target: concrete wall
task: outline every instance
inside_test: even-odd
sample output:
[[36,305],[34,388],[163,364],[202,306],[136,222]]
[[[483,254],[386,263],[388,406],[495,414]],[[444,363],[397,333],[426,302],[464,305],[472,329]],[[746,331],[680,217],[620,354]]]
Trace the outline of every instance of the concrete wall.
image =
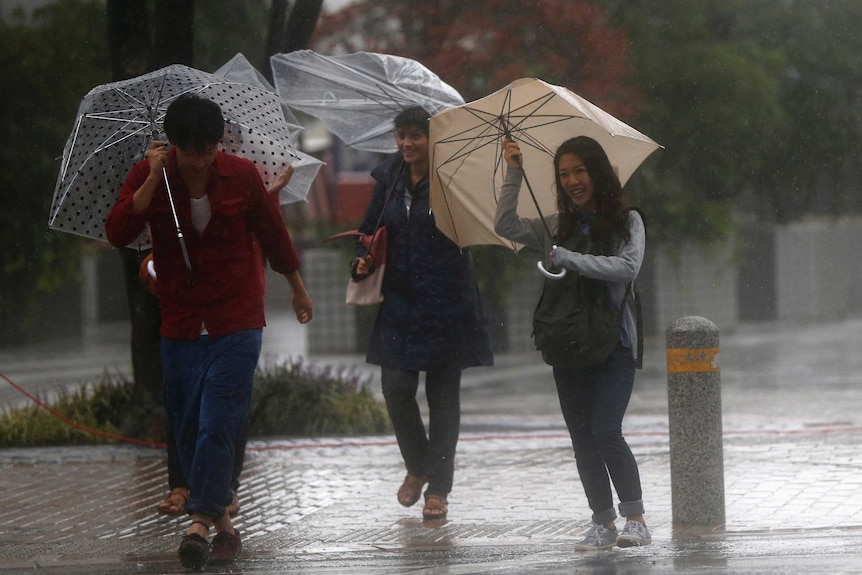
[[775,259],[777,317],[781,319],[807,321],[831,320],[844,317],[862,310],[862,269],[859,264],[859,247],[862,243],[862,219],[856,218],[799,222],[774,228],[776,248]]
[[654,266],[652,284],[645,284],[643,289],[651,295],[654,307],[649,314],[645,313],[645,333],[662,333],[679,318],[692,315],[708,318],[722,331],[731,330],[738,325],[737,280],[737,268],[733,258],[732,241],[717,246],[702,246],[687,243],[679,246],[661,246],[651,250],[650,265]]

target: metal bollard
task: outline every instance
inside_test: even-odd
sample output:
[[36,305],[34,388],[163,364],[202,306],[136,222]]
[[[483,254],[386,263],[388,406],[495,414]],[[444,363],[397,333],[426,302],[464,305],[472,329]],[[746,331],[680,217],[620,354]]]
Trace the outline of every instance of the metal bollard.
[[717,526],[725,524],[725,512],[720,372],[718,364],[719,332],[713,323],[703,317],[690,316],[679,319],[671,325],[666,334],[672,510],[673,524],[678,525]]

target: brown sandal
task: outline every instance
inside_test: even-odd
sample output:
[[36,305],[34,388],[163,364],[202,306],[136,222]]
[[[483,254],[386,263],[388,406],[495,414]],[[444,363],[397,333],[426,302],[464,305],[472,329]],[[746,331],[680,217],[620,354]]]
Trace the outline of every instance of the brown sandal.
[[238,495],[236,490],[232,490],[232,499],[230,504],[226,507],[226,511],[231,519],[232,518],[235,517],[238,513],[240,509],[240,503],[239,505]]
[[397,500],[402,506],[409,507],[415,504],[420,498],[422,493],[422,489],[427,481],[425,477],[414,475],[408,473],[398,491],[397,496]]
[[177,487],[172,489],[163,501],[159,503],[157,509],[159,514],[171,516],[180,516],[185,514],[185,506],[189,496],[189,490],[186,488],[181,488]]
[[[188,533],[182,537],[178,552],[179,558],[182,566],[188,569],[200,570],[206,565],[210,555],[211,550],[211,546],[206,537],[195,533]],[[199,524],[206,528],[207,534],[211,526],[203,521],[195,520],[190,525]]]
[[448,512],[448,505],[446,497],[440,495],[428,494],[425,499],[425,505],[423,511],[423,515],[424,519],[432,520],[445,518]]
[[222,532],[218,532],[212,540],[209,561],[212,564],[223,564],[233,562],[242,550],[242,546],[240,532],[234,528],[234,533]]

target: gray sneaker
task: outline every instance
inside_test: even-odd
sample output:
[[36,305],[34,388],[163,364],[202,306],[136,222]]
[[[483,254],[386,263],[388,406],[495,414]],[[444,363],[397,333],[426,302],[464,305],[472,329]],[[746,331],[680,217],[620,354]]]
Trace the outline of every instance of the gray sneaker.
[[574,545],[574,549],[578,551],[586,551],[610,549],[617,544],[617,533],[616,529],[610,529],[603,525],[594,523],[588,531],[583,539]]
[[622,548],[629,547],[648,545],[652,542],[651,535],[647,527],[638,521],[631,520],[626,522],[625,526],[619,534],[616,540],[616,545]]

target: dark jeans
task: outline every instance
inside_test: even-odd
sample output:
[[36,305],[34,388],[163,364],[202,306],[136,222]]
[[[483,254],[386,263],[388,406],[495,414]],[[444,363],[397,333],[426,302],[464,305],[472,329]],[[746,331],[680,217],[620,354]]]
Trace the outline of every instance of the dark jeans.
[[[168,424],[166,441],[167,447],[167,457],[168,479],[169,489],[180,488],[188,488],[188,484],[183,473],[176,443],[173,434]],[[238,491],[239,487],[239,480],[244,463],[244,458],[247,441],[247,434],[248,428],[246,424],[240,437],[236,444],[234,459],[234,467],[231,480],[231,487],[234,491]]]
[[619,345],[603,364],[589,368],[554,368],[553,372],[563,415],[571,437],[578,470],[595,523],[606,523],[616,518],[610,483],[612,481],[620,501],[620,514],[626,516],[643,514],[642,492],[638,467],[630,448],[622,435],[622,423],[633,389],[635,365],[630,349]]
[[206,336],[193,340],[162,339],[161,349],[162,355],[165,402],[183,473],[188,483],[191,495],[185,507],[189,513],[200,513],[218,520],[232,499],[231,488],[237,445],[247,425],[252,384],[261,349],[262,329],[253,329],[238,332],[214,339]]
[[454,470],[454,461],[460,426],[460,392],[461,370],[442,370],[426,372],[425,388],[429,411],[429,422],[427,434],[416,398],[420,372],[382,368],[382,390],[402,456],[408,473],[428,477],[427,493],[447,496],[452,489]]

